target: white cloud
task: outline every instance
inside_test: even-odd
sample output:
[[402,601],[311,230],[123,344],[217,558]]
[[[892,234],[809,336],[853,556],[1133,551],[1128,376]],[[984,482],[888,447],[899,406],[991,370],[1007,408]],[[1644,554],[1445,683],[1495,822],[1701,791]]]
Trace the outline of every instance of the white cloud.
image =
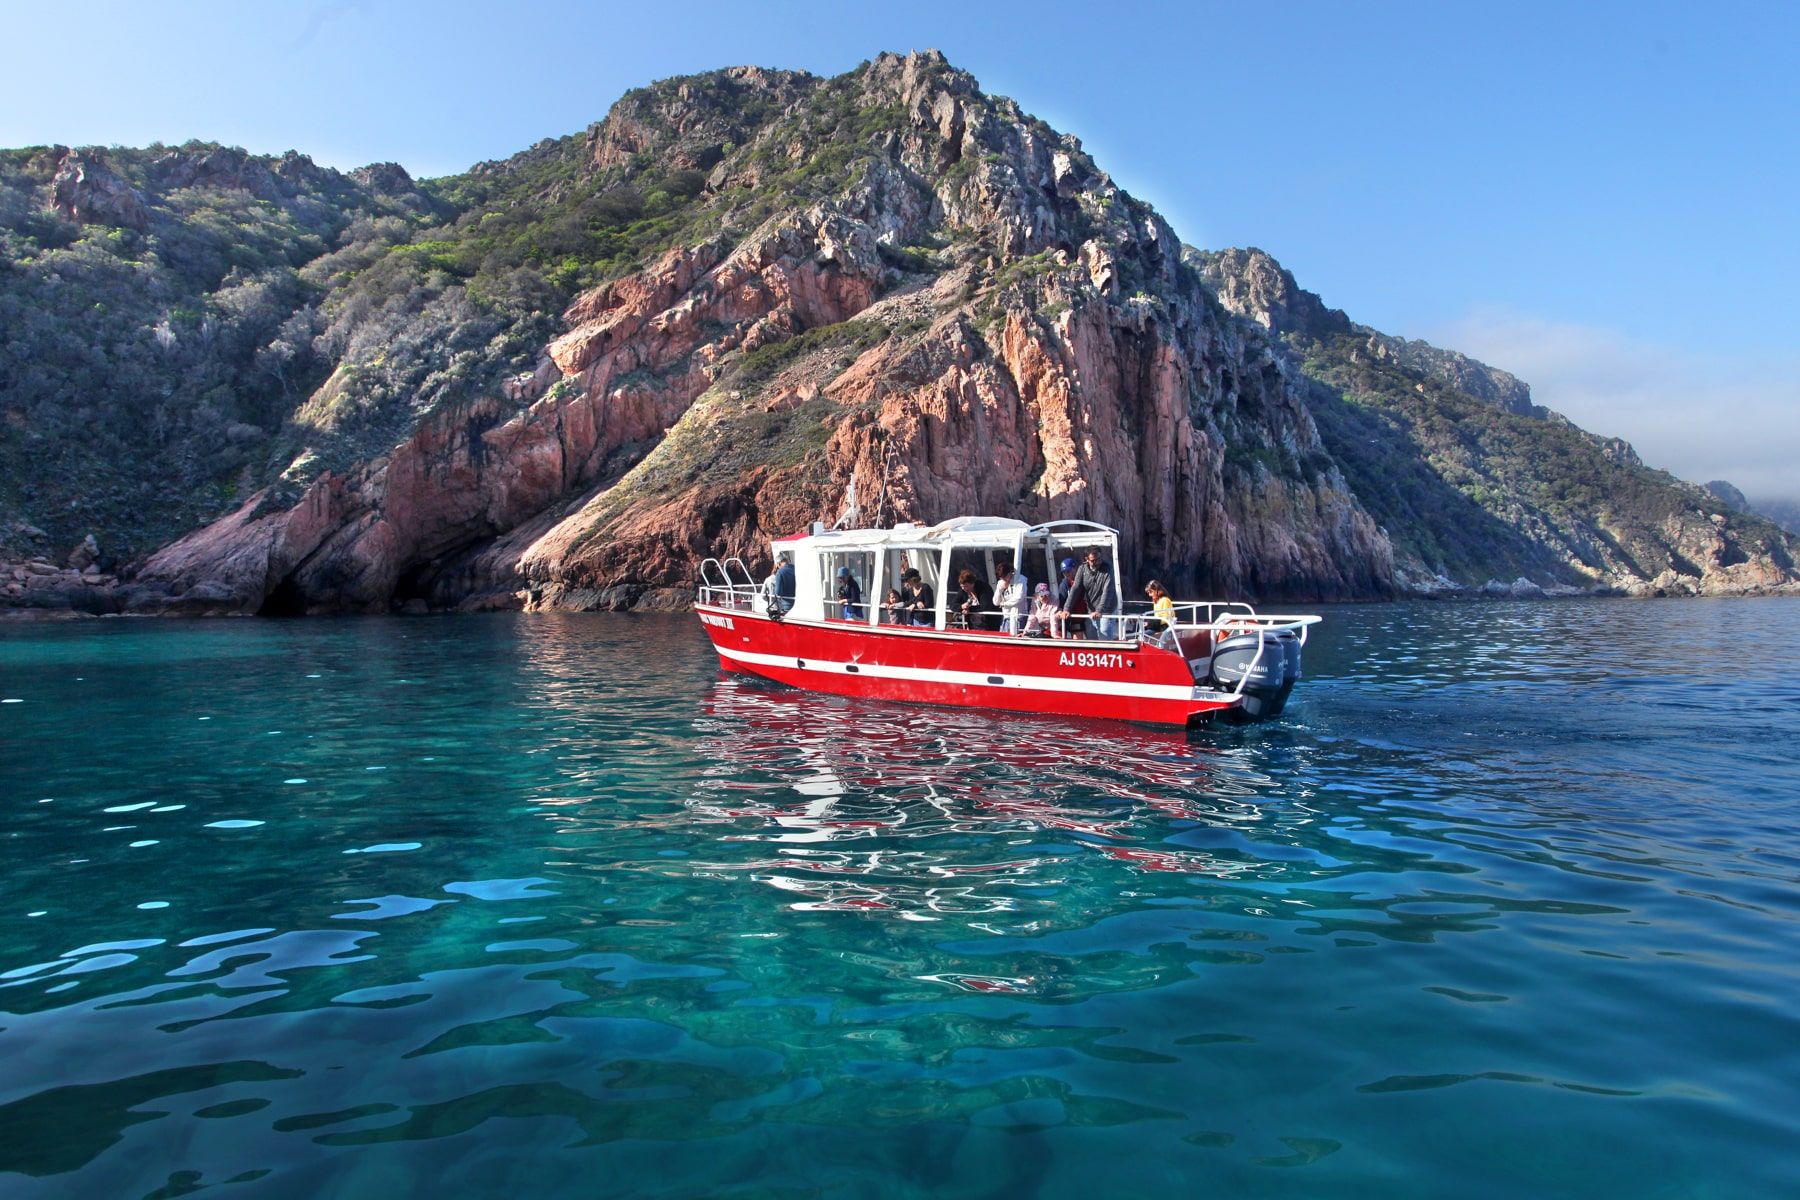
[[1644,343],[1616,330],[1551,321],[1506,309],[1476,308],[1467,317],[1430,332],[1427,339],[1513,373],[1531,386],[1534,401],[1560,412],[1591,432],[1630,440],[1646,463],[1699,483],[1722,478],[1736,485],[1754,501],[1800,500],[1800,356],[1786,361],[1750,360]]

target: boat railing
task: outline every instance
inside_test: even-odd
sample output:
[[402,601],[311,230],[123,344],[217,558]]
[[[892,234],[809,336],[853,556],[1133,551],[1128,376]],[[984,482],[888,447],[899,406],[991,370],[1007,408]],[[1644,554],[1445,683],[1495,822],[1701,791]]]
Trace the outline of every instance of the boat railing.
[[[760,585],[751,574],[740,558],[734,556],[724,559],[723,565],[727,578],[731,580],[734,586],[756,590],[760,590]],[[735,570],[735,578],[732,577]]]
[[[1016,636],[1024,633],[1029,620],[1029,613],[1022,613],[1017,610],[1010,611],[996,608],[964,610],[959,608],[946,613],[946,627],[951,629]],[[976,618],[985,619],[990,618],[999,626],[995,629],[988,629],[977,624]]]
[[1163,622],[1149,612],[1130,612],[1113,615],[1121,630],[1118,640],[1154,641],[1166,628],[1179,632],[1210,632],[1217,641],[1236,634],[1294,632],[1304,645],[1310,627],[1323,619],[1316,615],[1288,614],[1259,614],[1244,603],[1196,603],[1177,606],[1177,620],[1172,623]]
[[[1310,627],[1323,619],[1317,615],[1257,613],[1251,605],[1241,602],[1176,602],[1177,621],[1170,623],[1161,621],[1150,612],[1129,612],[1118,617],[1121,638],[1182,652],[1182,634],[1201,634],[1208,649],[1232,637],[1254,635],[1257,639],[1256,653],[1229,692],[1241,696],[1280,634],[1293,632],[1304,647]],[[1135,609],[1149,606],[1134,604]]]
[[707,558],[700,564],[697,597],[699,603],[748,611],[757,611],[762,607],[767,595],[765,587],[756,582],[740,558],[730,557],[722,560],[718,558]]
[[[1258,615],[1247,602],[1208,602],[1182,602],[1176,604],[1177,619],[1173,627],[1177,632],[1206,631],[1216,637],[1233,633],[1249,633],[1263,628],[1274,634],[1288,628],[1296,629],[1304,642],[1306,626],[1318,622],[1319,617]],[[1134,603],[1128,607],[1141,610],[1104,613],[1073,613],[1066,618],[1071,624],[1083,622],[1092,635],[1087,640],[1122,642],[1157,642],[1165,624],[1148,611],[1148,604]],[[1030,612],[1015,614],[1004,609],[956,609],[946,613],[946,628],[959,631],[1023,634],[1029,624]],[[988,617],[1000,626],[994,630],[979,628],[976,620]],[[1094,627],[1103,621],[1106,633]],[[1008,623],[1013,618],[1016,629]]]

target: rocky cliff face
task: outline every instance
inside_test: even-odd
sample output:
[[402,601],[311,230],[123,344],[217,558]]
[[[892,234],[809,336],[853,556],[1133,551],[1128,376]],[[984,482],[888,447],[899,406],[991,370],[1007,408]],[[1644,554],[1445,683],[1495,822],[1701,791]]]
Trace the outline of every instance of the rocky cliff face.
[[[1495,515],[1394,420],[1368,437],[1353,436],[1352,385],[1331,377],[1339,350],[1436,406],[1472,405],[1523,428],[1570,430],[1533,407],[1523,383],[1462,356],[1355,327],[1259,253],[1187,254],[1161,217],[1116,187],[1080,147],[929,53],[882,56],[836,79],[742,67],[632,91],[594,128],[442,182],[387,223],[353,227],[303,267],[312,365],[252,490],[231,511],[91,587],[127,611],[294,612],[504,606],[593,608],[681,604],[704,556],[735,553],[760,562],[768,538],[835,515],[852,483],[866,521],[935,521],[965,512],[1101,520],[1122,530],[1129,571],[1202,593],[1341,598],[1481,581],[1494,563],[1553,585],[1610,581],[1581,555],[1600,530],[1569,531],[1540,505],[1518,520]],[[1749,587],[1791,579],[1773,556],[1746,556],[1739,529],[1703,513],[1672,544],[1712,532],[1695,580]],[[1429,537],[1396,519],[1406,508],[1366,449],[1371,440],[1404,459],[1416,485],[1459,500]],[[292,189],[280,167],[223,156],[184,165],[190,188]],[[1498,547],[1460,560],[1448,553],[1465,510],[1482,514]],[[374,199],[412,186],[391,163],[351,181]]]
[[294,502],[256,495],[236,513],[156,553],[138,575],[140,606],[228,594],[217,606],[241,611],[386,608],[389,604],[579,606],[659,601],[691,584],[699,558],[722,552],[760,558],[765,540],[831,512],[853,480],[870,519],[934,521],[968,511],[1098,519],[1121,528],[1136,568],[1206,591],[1339,596],[1384,594],[1394,587],[1391,551],[1324,451],[1300,390],[1262,331],[1227,317],[1209,299],[1164,221],[1115,187],[1079,147],[929,55],[885,56],[838,80],[744,69],[631,94],[585,140],[589,170],[618,171],[648,159],[708,171],[704,203],[719,215],[716,232],[573,299],[537,361],[487,395],[430,415],[389,452],[316,476]]
[[[122,569],[163,543],[239,506],[244,497],[278,476],[299,450],[292,415],[330,367],[321,302],[333,290],[325,274],[348,242],[399,236],[434,210],[417,189],[381,193],[293,153],[277,158],[195,143],[181,148],[74,150],[58,146],[0,152],[0,578],[10,563],[63,562],[63,549],[91,536]],[[93,609],[100,601],[91,585],[52,586],[54,575],[28,572],[12,603]]]
[[1549,415],[1532,402],[1529,386],[1509,373],[1477,361],[1457,351],[1441,349],[1425,342],[1390,336],[1351,321],[1341,310],[1328,308],[1318,296],[1300,287],[1292,275],[1271,256],[1255,248],[1225,250],[1211,253],[1184,246],[1184,254],[1226,309],[1283,339],[1291,335],[1321,342],[1349,336],[1363,341],[1368,354],[1434,380],[1458,392],[1527,417]]
[[52,183],[52,209],[69,220],[84,224],[98,222],[142,231],[148,226],[149,216],[141,194],[110,168],[96,155],[73,152],[58,146],[56,170]]

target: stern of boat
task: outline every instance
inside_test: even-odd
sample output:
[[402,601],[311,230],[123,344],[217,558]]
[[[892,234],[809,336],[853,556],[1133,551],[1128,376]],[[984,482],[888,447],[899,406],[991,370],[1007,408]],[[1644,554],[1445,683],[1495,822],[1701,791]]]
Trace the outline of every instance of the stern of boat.
[[[1176,606],[1181,617],[1171,629],[1154,635],[1140,627],[1139,638],[1181,655],[1197,688],[1228,701],[1227,705],[1200,717],[1215,717],[1236,723],[1254,723],[1280,716],[1302,673],[1302,654],[1309,628],[1321,619],[1312,615],[1258,614],[1245,604],[1223,605],[1192,602]],[[1147,617],[1126,617],[1126,621],[1148,622]]]

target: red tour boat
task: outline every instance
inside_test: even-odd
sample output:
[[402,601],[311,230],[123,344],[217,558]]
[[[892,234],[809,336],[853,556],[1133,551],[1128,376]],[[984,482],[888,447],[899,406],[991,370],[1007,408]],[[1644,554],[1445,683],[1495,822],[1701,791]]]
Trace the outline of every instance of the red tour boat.
[[[890,529],[813,530],[772,542],[772,559],[792,562],[791,586],[771,575],[760,583],[738,558],[703,562],[696,610],[725,668],[802,688],[852,696],[1114,719],[1185,727],[1218,716],[1254,721],[1279,715],[1300,673],[1301,649],[1317,616],[1260,614],[1242,602],[1177,602],[1174,622],[1159,621],[1141,604],[1126,610],[1086,614],[1065,628],[1045,627],[1024,608],[968,610],[955,583],[965,569],[990,587],[1003,566],[1016,565],[1029,593],[1041,581],[1055,589],[1061,561],[1095,551],[1112,579],[1112,596],[1122,596],[1115,529],[1081,520],[1032,525],[1000,517],[959,517],[928,528],[903,523]],[[900,612],[883,603],[885,595],[913,572],[924,589],[902,596],[916,603]],[[855,583],[847,601],[839,590],[847,578]]]

